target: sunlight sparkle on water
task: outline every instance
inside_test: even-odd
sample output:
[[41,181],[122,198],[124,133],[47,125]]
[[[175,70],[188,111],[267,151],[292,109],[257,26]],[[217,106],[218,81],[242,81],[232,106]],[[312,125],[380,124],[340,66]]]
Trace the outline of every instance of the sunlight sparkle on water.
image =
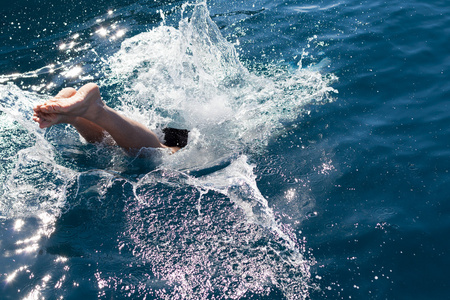
[[17,254],[27,253],[31,253],[37,251],[39,247],[40,246],[36,243],[34,244],[33,244],[22,249],[18,249],[14,252]]
[[108,35],[108,30],[103,27],[102,27],[96,31],[97,34],[104,37]]
[[285,197],[289,202],[293,200],[295,198],[296,194],[296,189],[294,188],[293,188],[289,189],[289,190],[285,192]]
[[30,238],[22,240],[17,241],[16,244],[16,245],[27,244],[34,242],[37,242],[41,237],[42,236],[38,234],[34,236],[33,236]]
[[23,248],[19,249],[16,249],[15,252],[17,254],[27,253],[31,253],[37,251],[39,248],[39,244],[37,243],[40,239],[41,238],[41,234],[38,233],[38,234],[26,239],[17,241],[16,244],[17,245],[23,245]]
[[58,257],[53,261],[58,262],[64,263],[67,262],[68,258],[61,256]]
[[8,282],[8,283],[14,280],[14,279],[17,275],[19,271],[20,272],[25,270],[29,267],[27,266],[23,266],[21,267],[16,270],[6,278],[6,282]]
[[22,219],[17,219],[14,224],[14,230],[16,231],[20,231],[21,229],[25,223]]
[[121,29],[122,30],[118,30],[116,33],[116,37],[118,38],[121,37],[125,35],[125,30]]
[[63,73],[64,76],[68,78],[73,78],[79,76],[82,72],[83,69],[79,66],[76,66],[71,69]]

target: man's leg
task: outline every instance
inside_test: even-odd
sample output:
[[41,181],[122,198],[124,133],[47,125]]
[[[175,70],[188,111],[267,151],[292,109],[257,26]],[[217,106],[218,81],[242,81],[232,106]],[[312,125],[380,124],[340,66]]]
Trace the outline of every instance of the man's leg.
[[[89,131],[90,126],[94,125],[95,137],[99,131],[96,129],[101,128],[108,132],[116,142],[120,146],[127,150],[138,149],[143,147],[162,148],[169,148],[162,144],[153,132],[141,124],[131,119],[121,115],[107,106],[101,99],[100,93],[97,85],[91,83],[83,86],[71,96],[63,99],[57,97],[35,107],[35,115],[34,120],[39,123],[41,128],[48,127],[58,123],[68,123],[80,128],[81,130],[86,129]],[[180,149],[176,147],[170,147],[174,152]],[[90,122],[86,123],[83,119]]]

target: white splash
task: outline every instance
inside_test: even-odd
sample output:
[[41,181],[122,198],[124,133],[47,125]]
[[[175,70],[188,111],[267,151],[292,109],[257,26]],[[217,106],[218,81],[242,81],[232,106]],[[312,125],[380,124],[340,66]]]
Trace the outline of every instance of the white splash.
[[259,76],[250,73],[241,63],[233,45],[226,40],[210,17],[205,3],[192,7],[185,5],[182,14],[189,8],[193,9],[191,18],[182,18],[178,29],[163,25],[123,41],[120,51],[109,60],[110,78],[115,78],[113,83],[126,82],[125,93],[122,97],[122,111],[152,128],[171,126],[191,129],[198,138],[191,142],[186,152],[179,155],[180,160],[170,158],[169,164],[176,168],[195,168],[240,151],[255,151],[265,146],[273,135],[283,128],[283,123],[296,120],[306,104],[322,102],[330,100],[330,93],[336,91],[328,85],[336,78],[332,75],[323,75],[316,70],[299,68],[293,73],[276,66],[267,66],[269,75]]

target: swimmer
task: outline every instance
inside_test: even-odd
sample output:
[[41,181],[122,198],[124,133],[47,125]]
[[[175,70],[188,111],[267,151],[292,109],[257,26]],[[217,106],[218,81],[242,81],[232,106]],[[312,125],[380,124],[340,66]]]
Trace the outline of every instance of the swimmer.
[[[171,142],[170,145],[161,143],[156,134],[141,124],[127,117],[120,114],[105,104],[101,98],[100,92],[98,86],[93,83],[88,83],[80,88],[78,91],[73,88],[63,88],[54,98],[34,107],[34,111],[33,120],[39,123],[39,128],[46,128],[61,123],[71,124],[87,142],[94,143],[98,143],[104,140],[106,131],[112,137],[117,144],[128,152],[132,152],[145,147],[158,148],[168,148],[174,153],[185,145]],[[179,131],[184,132],[187,139],[187,130],[168,129],[171,131]]]

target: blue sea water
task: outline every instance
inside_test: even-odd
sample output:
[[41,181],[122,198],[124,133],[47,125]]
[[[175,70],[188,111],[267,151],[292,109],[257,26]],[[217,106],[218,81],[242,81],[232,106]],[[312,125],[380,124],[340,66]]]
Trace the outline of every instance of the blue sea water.
[[[0,299],[449,299],[450,201],[448,196],[450,141],[449,80],[450,58],[450,7],[446,1],[233,1],[216,0],[207,2],[130,0],[92,1],[43,1],[22,0],[0,4]],[[189,146],[173,155],[149,149],[147,158],[129,157],[116,147],[86,144],[71,127],[61,124],[42,131],[32,120],[32,107],[56,94],[62,87],[76,87],[96,81],[107,104],[159,133],[165,125],[190,129]]]

